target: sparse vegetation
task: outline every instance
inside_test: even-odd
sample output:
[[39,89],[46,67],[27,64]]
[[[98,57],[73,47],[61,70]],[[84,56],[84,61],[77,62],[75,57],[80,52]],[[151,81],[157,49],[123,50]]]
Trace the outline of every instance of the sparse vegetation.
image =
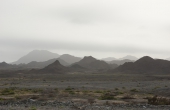
[[154,96],[150,98],[148,98],[148,104],[157,105],[170,105],[170,98],[162,97],[158,97],[157,95],[155,96]]
[[112,100],[116,99],[115,96],[115,94],[108,92],[110,93],[104,93],[98,98],[101,100]]
[[136,89],[132,89],[129,91],[134,92],[140,92]]
[[32,106],[29,110],[37,110],[36,107]]
[[13,88],[6,88],[1,91],[1,95],[11,95],[15,94],[15,93]]

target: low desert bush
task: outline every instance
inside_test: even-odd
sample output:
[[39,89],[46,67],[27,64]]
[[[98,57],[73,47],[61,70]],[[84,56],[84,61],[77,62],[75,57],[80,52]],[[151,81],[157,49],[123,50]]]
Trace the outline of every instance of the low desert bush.
[[170,99],[168,98],[155,96],[154,97],[148,98],[148,104],[157,105],[170,105]]
[[134,97],[128,94],[124,96],[123,95],[122,99],[134,99]]
[[129,91],[134,92],[140,92],[136,89],[132,89]]
[[36,107],[32,106],[29,110],[37,110]]
[[88,102],[91,106],[94,102],[95,104],[95,99],[91,98],[89,98],[88,101]]
[[113,96],[115,96],[115,94],[108,92],[110,93],[104,93],[98,98],[101,100],[112,100],[117,99]]
[[102,91],[98,90],[93,92],[97,93],[104,93]]
[[69,91],[73,89],[69,87],[68,86],[65,90],[65,91]]
[[1,95],[11,95],[15,94],[14,89],[10,88],[7,88],[1,91]]
[[57,90],[51,89],[45,89],[43,90],[42,90],[41,94],[42,96],[46,96],[50,98],[55,97],[56,97],[56,96],[58,92],[55,91]]
[[115,90],[120,90],[117,88],[115,88]]

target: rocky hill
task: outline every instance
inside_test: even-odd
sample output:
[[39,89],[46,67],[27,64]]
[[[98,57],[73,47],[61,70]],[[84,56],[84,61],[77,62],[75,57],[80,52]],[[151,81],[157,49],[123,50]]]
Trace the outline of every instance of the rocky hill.
[[0,69],[6,69],[13,68],[17,68],[17,66],[15,65],[9,64],[5,62],[1,62],[0,65]]
[[113,72],[117,72],[132,73],[149,73],[158,74],[169,73],[170,75],[170,61],[159,59],[154,59],[148,56],[145,56],[143,57],[138,60],[134,62],[128,62],[124,64],[113,70]]
[[76,63],[74,64],[77,64],[81,66],[82,67],[89,69],[96,69],[98,70],[103,69],[109,69],[110,67],[106,62],[99,60],[96,59],[91,56],[85,56],[83,59]]
[[60,63],[57,59],[55,62],[49,65],[44,68],[37,71],[39,73],[51,73],[58,74],[65,73],[69,71],[69,68],[62,65]]
[[57,60],[59,61],[61,65],[66,66],[70,65],[69,64],[63,60],[59,58],[56,59],[56,58],[52,59],[51,59],[47,61],[41,62],[39,62],[33,61],[27,64],[23,65],[24,68],[43,68],[53,63]]

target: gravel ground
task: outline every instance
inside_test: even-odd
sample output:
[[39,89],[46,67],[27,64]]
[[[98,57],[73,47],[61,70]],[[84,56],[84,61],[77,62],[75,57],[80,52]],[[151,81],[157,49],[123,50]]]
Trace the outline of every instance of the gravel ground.
[[0,102],[0,110],[170,110],[170,106],[162,105],[163,106],[158,106],[146,104],[126,104],[104,105],[99,105],[95,104],[89,105],[91,104],[77,103],[72,102],[74,101],[59,102],[61,101],[44,102],[36,101],[32,99],[27,99],[29,100],[25,100],[16,102]]

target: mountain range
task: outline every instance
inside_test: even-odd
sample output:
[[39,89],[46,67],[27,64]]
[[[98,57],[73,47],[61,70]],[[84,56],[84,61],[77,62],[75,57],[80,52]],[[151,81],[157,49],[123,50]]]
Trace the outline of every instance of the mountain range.
[[136,61],[138,58],[134,56],[128,55],[126,56],[121,58],[109,57],[100,59],[107,62],[111,61],[118,60],[127,60]]
[[[46,72],[63,73],[73,71],[71,72],[78,71],[88,71],[92,70],[93,72],[94,70],[101,71],[108,71],[108,70],[114,73],[114,72],[133,73],[147,73],[151,74],[158,73],[164,74],[165,73],[170,73],[170,61],[161,59],[154,59],[148,56],[145,56],[139,59],[135,58],[137,57],[131,56],[129,55],[115,60],[115,59],[116,58],[112,57],[105,58],[101,60],[95,58],[91,56],[85,56],[84,58],[76,57],[72,55],[66,54],[61,55],[44,50],[34,50],[11,64],[9,64],[5,62],[0,63],[0,69],[14,69],[12,68],[19,69],[30,69],[34,68],[35,69],[39,69],[36,71]],[[113,61],[108,61],[111,60]]]
[[5,62],[1,62],[3,63],[0,63],[0,69],[5,69],[12,68],[16,68],[18,66],[10,64],[9,64]]
[[42,73],[40,74],[47,73],[59,74],[63,74],[69,71],[69,68],[62,65],[60,63],[57,59],[56,61],[42,69],[36,70],[31,70],[32,73]]
[[17,60],[17,61],[11,63],[14,64],[25,64],[29,63],[33,61],[41,62],[49,60],[55,58],[57,58],[61,55],[54,53],[50,52],[46,50],[34,50],[30,52],[26,55]]
[[146,74],[144,73],[154,74],[159,73],[157,74],[161,73],[160,74],[170,73],[170,61],[165,60],[161,59],[154,59],[148,56],[145,56],[143,57],[138,60],[134,62],[127,62],[113,70],[111,71],[116,72],[132,73],[141,73]]
[[57,60],[61,63],[59,64],[62,64],[64,66],[68,66],[69,64],[63,60],[59,58],[53,58],[55,59],[51,59],[47,61],[41,62],[39,62],[33,61],[27,64],[25,64],[21,67],[28,68],[43,68],[53,63]]
[[108,69],[110,68],[109,64],[108,64],[105,62],[101,60],[98,60],[94,58],[91,56],[85,56],[83,59],[76,63],[71,66],[75,65],[75,64],[88,69],[95,69],[99,70]]
[[64,54],[59,57],[59,58],[65,61],[69,64],[72,64],[76,62],[78,62],[83,58],[72,56],[74,55]]
[[[34,50],[32,51],[20,58],[16,61],[11,63],[12,64],[27,64],[33,62],[31,63],[35,62],[33,63],[38,62],[44,62],[50,60],[59,58],[63,60],[69,64],[72,64],[76,62],[79,62],[82,58],[67,54],[59,55],[60,54],[50,52],[46,50]],[[137,60],[137,58],[133,56],[127,55],[127,56],[117,59],[113,57],[111,57],[100,59],[107,62],[111,61],[120,60],[133,60],[133,61]]]
[[123,60],[114,60],[106,62],[109,64],[114,64],[121,65],[127,62],[135,62],[133,60],[125,59]]

